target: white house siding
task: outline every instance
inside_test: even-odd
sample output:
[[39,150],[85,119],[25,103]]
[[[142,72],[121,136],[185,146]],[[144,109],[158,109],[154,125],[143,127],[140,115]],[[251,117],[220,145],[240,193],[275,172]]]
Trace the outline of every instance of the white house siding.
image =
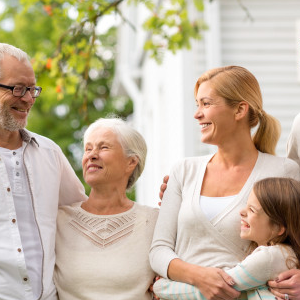
[[282,127],[282,135],[277,148],[277,154],[284,157],[286,153],[286,143],[293,119],[300,110],[300,84],[297,80],[297,66],[300,62],[300,58],[296,56],[297,51],[297,47],[300,47],[300,36],[296,37],[296,21],[300,19],[300,0],[243,0],[242,3],[248,10],[253,19],[253,22],[246,17],[245,13],[237,4],[236,0],[220,0],[221,22],[221,41],[222,65],[228,65],[235,64],[243,66],[249,69],[257,78],[261,86],[264,102],[265,110],[280,120]]
[[[193,42],[192,51],[181,51],[175,55],[167,54],[162,65],[158,65],[152,60],[147,58],[139,65],[145,34],[140,30],[134,32],[122,25],[120,31],[122,36],[119,42],[119,60],[117,64],[118,70],[123,69],[123,73],[118,75],[116,79],[119,93],[123,90],[133,97],[135,104],[135,126],[144,136],[148,145],[148,156],[145,170],[138,182],[137,191],[137,200],[142,203],[155,206],[158,201],[158,194],[163,175],[168,174],[172,165],[178,160],[185,156],[201,155],[213,151],[214,147],[201,143],[199,126],[193,118],[195,107],[193,91],[196,80],[203,72],[209,68],[221,65],[240,65],[249,69],[257,78],[261,85],[266,111],[279,119],[282,125],[282,135],[277,150],[277,154],[284,156],[287,137],[294,117],[300,110],[300,84],[297,80],[297,66],[300,62],[300,58],[296,56],[296,47],[300,47],[300,37],[296,37],[296,20],[300,20],[300,0],[242,0],[242,4],[247,8],[254,21],[249,20],[237,0],[215,0],[212,2],[206,1],[206,10],[204,14],[210,29],[205,33],[202,40]],[[138,8],[134,10],[134,16],[129,18],[138,26],[145,16],[145,11]]]

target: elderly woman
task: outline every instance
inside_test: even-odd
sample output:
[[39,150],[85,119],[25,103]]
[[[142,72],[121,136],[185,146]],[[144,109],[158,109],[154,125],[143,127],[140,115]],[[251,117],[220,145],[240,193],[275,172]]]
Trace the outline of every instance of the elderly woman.
[[[172,170],[158,219],[150,252],[150,261],[153,268],[160,276],[193,285],[199,289],[206,299],[223,299],[227,300],[239,297],[239,293],[233,287],[234,282],[224,271],[234,266],[244,259],[249,243],[240,239],[240,222],[239,211],[245,204],[255,181],[269,177],[289,177],[300,180],[299,166],[291,159],[273,156],[280,132],[279,122],[263,110],[260,88],[256,79],[247,69],[237,66],[228,66],[209,70],[197,80],[194,91],[197,108],[194,117],[199,123],[202,142],[217,146],[217,152],[207,156],[187,158],[177,164]],[[286,295],[279,294],[283,299],[293,296],[285,291]],[[253,138],[250,131],[256,127]]]
[[88,299],[123,300],[148,300],[152,298],[151,294],[148,289],[153,280],[155,275],[150,266],[148,256],[154,228],[158,213],[157,209],[140,205],[130,200],[126,195],[126,190],[132,187],[144,169],[147,149],[143,137],[135,130],[120,119],[99,119],[88,127],[84,135],[84,153],[82,161],[84,179],[91,188],[91,192],[87,201],[61,207],[58,212],[56,246],[56,264],[54,278],[60,300]]

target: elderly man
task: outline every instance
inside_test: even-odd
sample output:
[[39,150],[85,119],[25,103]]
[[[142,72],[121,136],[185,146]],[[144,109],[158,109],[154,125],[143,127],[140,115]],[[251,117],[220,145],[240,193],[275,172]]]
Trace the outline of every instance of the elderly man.
[[52,279],[55,260],[55,249],[56,217],[59,204],[68,204],[86,199],[83,187],[61,150],[53,141],[25,129],[29,112],[36,99],[40,95],[42,88],[37,86],[34,72],[26,53],[11,45],[0,43],[0,300],[16,300],[57,299],[55,286]]

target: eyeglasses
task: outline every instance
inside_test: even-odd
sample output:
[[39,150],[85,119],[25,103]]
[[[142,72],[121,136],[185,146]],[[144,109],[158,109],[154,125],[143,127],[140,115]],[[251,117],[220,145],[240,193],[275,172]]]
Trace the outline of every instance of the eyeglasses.
[[12,92],[13,96],[18,97],[23,97],[26,93],[28,90],[30,93],[30,94],[33,98],[37,98],[40,94],[42,90],[42,88],[38,86],[30,87],[23,86],[21,85],[9,86],[1,84],[0,83],[0,87],[7,89],[10,89]]

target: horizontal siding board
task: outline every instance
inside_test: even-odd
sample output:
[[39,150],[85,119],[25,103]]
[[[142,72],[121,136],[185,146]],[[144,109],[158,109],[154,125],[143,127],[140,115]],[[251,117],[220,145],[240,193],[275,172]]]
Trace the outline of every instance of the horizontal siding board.
[[289,0],[285,1],[277,0],[243,0],[242,3],[248,10],[254,21],[248,19],[245,12],[236,0],[220,0],[220,9],[222,65],[240,65],[249,69],[257,78],[261,86],[264,102],[265,110],[270,114],[279,119],[282,127],[282,134],[277,149],[279,155],[285,155],[287,138],[288,138],[292,122],[295,116],[300,110],[300,84],[297,80],[297,66],[296,47],[299,47],[296,42],[296,20],[300,20],[300,0]]

